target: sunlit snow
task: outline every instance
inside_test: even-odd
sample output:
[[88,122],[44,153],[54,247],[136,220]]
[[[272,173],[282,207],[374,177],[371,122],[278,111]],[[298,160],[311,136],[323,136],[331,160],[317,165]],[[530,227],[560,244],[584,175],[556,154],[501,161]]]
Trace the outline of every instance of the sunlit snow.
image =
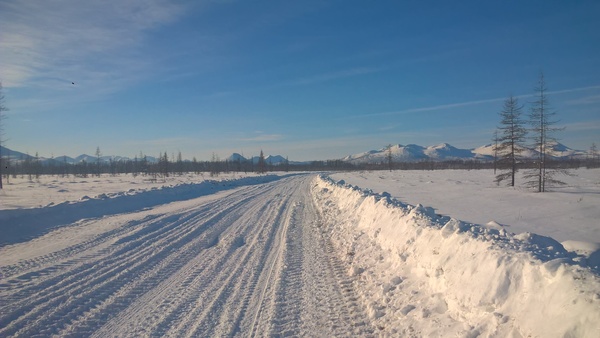
[[191,174],[154,181],[128,175],[81,178],[41,177],[39,181],[16,177],[0,193],[0,336],[9,336],[365,336],[486,336],[497,337],[558,336],[597,337],[600,312],[598,209],[600,202],[600,171],[580,169],[567,179],[567,186],[545,194],[494,185],[492,171],[384,171],[339,173],[320,176],[308,173],[282,173],[271,175],[221,175],[217,181]]

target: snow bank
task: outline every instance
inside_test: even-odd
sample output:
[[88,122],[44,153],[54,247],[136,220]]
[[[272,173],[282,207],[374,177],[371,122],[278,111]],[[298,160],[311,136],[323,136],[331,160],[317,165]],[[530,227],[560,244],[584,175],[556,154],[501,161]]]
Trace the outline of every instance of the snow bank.
[[209,180],[198,183],[184,183],[171,186],[154,187],[142,190],[130,189],[126,191],[113,193],[102,193],[94,197],[84,196],[77,201],[68,201],[56,204],[52,203],[38,208],[0,210],[0,246],[26,241],[42,235],[59,226],[70,224],[88,218],[94,218],[151,208],[158,205],[200,197],[220,191],[250,185],[265,183],[277,180],[287,176],[267,175],[265,176],[247,177],[238,179],[217,181]]
[[340,257],[349,264],[348,273],[357,277],[357,289],[382,334],[409,336],[472,336],[520,337],[534,336],[547,337],[600,337],[600,281],[597,273],[585,258],[567,250],[558,242],[551,238],[529,233],[517,235],[509,234],[499,225],[480,226],[437,215],[429,208],[404,204],[384,193],[378,194],[323,177],[318,177],[313,187],[313,194],[324,218],[324,230],[328,231]]

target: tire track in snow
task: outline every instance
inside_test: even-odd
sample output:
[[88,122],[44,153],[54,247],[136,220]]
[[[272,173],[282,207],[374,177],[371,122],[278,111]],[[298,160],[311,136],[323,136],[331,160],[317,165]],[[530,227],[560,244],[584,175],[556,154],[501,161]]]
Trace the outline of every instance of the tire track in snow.
[[[168,335],[172,332],[192,332],[191,336],[194,336],[194,331],[202,332],[204,336],[210,329],[217,329],[215,315],[220,313],[218,304],[224,300],[229,293],[224,291],[228,289],[232,280],[236,279],[247,266],[251,250],[242,250],[247,244],[241,246],[235,241],[243,235],[233,224],[244,217],[234,210],[230,216],[220,226],[225,229],[220,238],[205,254],[198,256],[198,260],[194,264],[198,266],[208,266],[201,275],[189,277],[194,283],[188,283],[185,291],[190,297],[178,301],[178,305],[172,307],[170,315],[164,316],[156,325],[159,335]],[[260,208],[252,210],[251,215],[263,215],[265,206],[259,204]],[[208,306],[202,306],[204,302],[194,305],[198,299],[210,299]],[[256,224],[258,220],[244,221],[249,224]],[[234,261],[236,265],[227,264],[228,259]],[[143,301],[139,306],[143,308],[147,306]],[[274,211],[278,210],[277,205],[270,208]],[[236,269],[232,271],[228,270],[229,265]],[[198,328],[205,324],[203,329]],[[261,232],[256,236],[262,236]],[[128,317],[126,321],[132,321]],[[178,310],[183,308],[187,311]],[[244,255],[239,255],[240,251]],[[214,263],[210,264],[211,259]]]
[[[224,229],[220,227],[215,227],[215,225],[220,223],[222,219],[228,219],[233,217],[230,211],[235,209],[241,204],[250,199],[254,198],[252,194],[248,197],[233,199],[228,203],[226,208],[221,208],[220,203],[202,209],[220,209],[213,218],[209,219],[199,214],[195,219],[204,228],[212,230],[196,242],[194,247],[182,248],[166,259],[162,263],[163,266],[167,266],[168,270],[163,270],[149,275],[146,281],[135,289],[143,290],[139,297],[135,297],[135,299],[140,299],[142,304],[151,295],[161,289],[158,285],[165,279],[169,280],[168,276],[173,275],[177,281],[180,278],[178,269],[192,257],[197,255],[198,251],[214,246],[214,238],[219,236],[219,234]],[[120,304],[111,304],[110,311],[105,310],[104,312],[113,312],[131,307],[133,297],[126,296],[122,296]],[[160,318],[161,314],[154,313],[150,314],[148,318],[145,318],[150,324]],[[117,318],[124,318],[127,322],[131,321],[138,322],[139,318],[132,318],[125,315]],[[145,330],[154,326],[141,326]],[[122,327],[121,329],[116,331],[120,334],[124,331]],[[147,309],[141,313],[147,313]],[[151,282],[151,285],[146,285]],[[156,287],[151,286],[156,284]]]
[[[353,294],[352,281],[333,253],[331,244],[318,226],[320,220],[309,194],[311,177],[299,176],[238,190],[220,199],[209,202],[198,201],[197,205],[174,203],[171,209],[143,219],[124,222],[121,226],[68,248],[2,269],[11,273],[10,277],[0,277],[0,284],[7,285],[0,290],[0,336],[20,335],[24,336],[49,335],[72,336],[284,336],[294,335],[324,336],[372,335],[372,330]],[[121,216],[117,215],[96,222],[109,220],[118,222]]]
[[304,262],[303,274],[305,301],[304,309],[301,313],[301,320],[303,324],[302,332],[311,332],[315,335],[326,336],[373,336],[373,327],[364,319],[368,316],[358,301],[353,288],[353,280],[348,274],[347,270],[335,253],[331,242],[322,224],[322,220],[312,200],[307,200],[304,212],[303,219],[309,219],[310,223],[305,225],[302,229],[302,233],[304,253]]
[[[264,280],[262,283],[263,285],[259,292],[254,311],[254,316],[249,329],[250,336],[257,336],[257,325],[260,325],[261,317],[265,315],[272,317],[274,308],[272,305],[270,308],[264,308],[268,300],[274,301],[274,296],[272,290],[277,281],[282,269],[282,261],[285,249],[287,233],[290,221],[291,213],[293,213],[293,207],[286,210],[287,212],[281,228],[277,234],[278,240],[272,247],[270,251],[270,255],[266,257],[269,262]],[[267,294],[269,292],[272,294]]]
[[[264,197],[253,201],[247,210],[240,219],[245,232],[257,234],[253,240],[249,240],[242,248],[243,250],[235,251],[242,256],[238,258],[232,257],[231,262],[237,263],[224,266],[231,269],[226,271],[225,278],[213,286],[223,285],[217,289],[213,289],[207,298],[213,299],[206,308],[202,309],[200,314],[196,318],[196,322],[190,336],[233,335],[240,330],[239,323],[245,317],[250,297],[252,297],[260,281],[267,257],[271,251],[281,223],[281,216],[289,199],[287,192],[280,192],[281,188],[271,194],[270,203],[265,203]],[[235,225],[230,228],[236,229]],[[281,196],[285,197],[280,200]]]
[[[88,257],[78,257],[76,260],[68,261],[68,259],[80,253],[92,248],[96,248],[116,237],[128,232],[150,219],[144,218],[145,219],[132,221],[125,225],[105,232],[93,238],[57,251],[38,257],[21,261],[16,264],[0,267],[0,275],[3,278],[9,278],[15,275],[19,275],[19,280],[24,280],[29,279],[26,271],[33,271],[31,275],[32,279],[37,274],[46,274],[54,271],[56,267],[56,262],[60,260],[64,261],[63,265],[77,264],[77,260],[84,260]],[[95,221],[87,221],[85,222],[78,222],[77,226],[69,228],[60,229],[64,231],[77,231],[78,228],[87,226],[85,225]],[[54,264],[44,269],[38,269],[48,264]],[[155,218],[162,215],[154,215],[150,218]]]
[[[190,233],[190,221],[209,218],[227,214],[229,209],[254,197],[251,195],[240,201],[233,200],[223,208],[216,202],[203,207],[196,213],[169,215],[143,223],[137,235],[122,237],[122,243],[116,246],[106,255],[87,262],[78,268],[64,272],[43,280],[38,284],[11,295],[4,304],[8,304],[17,310],[0,309],[0,334],[11,333],[23,322],[39,316],[33,329],[39,328],[54,335],[53,324],[73,310],[84,312],[101,305],[99,298],[105,300],[120,289],[134,288],[154,268],[160,268],[159,263],[179,245],[184,245],[183,240],[190,239],[206,228],[197,228],[195,233]],[[27,332],[14,331],[20,334],[27,334]],[[92,300],[82,305],[87,299]],[[31,324],[26,328],[32,328]]]

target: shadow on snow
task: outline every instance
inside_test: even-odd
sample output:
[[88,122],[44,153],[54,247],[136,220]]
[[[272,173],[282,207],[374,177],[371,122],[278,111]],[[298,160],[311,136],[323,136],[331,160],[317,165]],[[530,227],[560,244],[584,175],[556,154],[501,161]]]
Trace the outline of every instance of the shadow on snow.
[[290,174],[286,175],[270,175],[255,177],[248,177],[235,180],[219,181],[204,181],[200,183],[183,184],[171,187],[156,188],[146,191],[131,194],[127,192],[122,192],[110,195],[104,194],[91,198],[85,196],[79,201],[69,201],[54,205],[39,208],[23,209],[0,210],[0,247],[11,244],[21,243],[43,235],[59,227],[71,224],[83,219],[94,218],[137,211],[176,201],[183,201],[208,195],[218,192],[245,186],[256,185],[275,181],[299,174]]

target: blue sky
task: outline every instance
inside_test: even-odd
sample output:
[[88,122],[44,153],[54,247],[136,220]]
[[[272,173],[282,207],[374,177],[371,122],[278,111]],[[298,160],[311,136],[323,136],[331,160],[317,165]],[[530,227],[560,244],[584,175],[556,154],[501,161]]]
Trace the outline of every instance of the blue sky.
[[600,1],[174,1],[153,0],[59,1],[0,1],[0,75],[8,113],[4,125],[8,148],[43,156],[93,154],[98,146],[105,155],[135,156],[141,151],[149,155],[182,152],[184,158],[210,159],[213,152],[223,158],[234,152],[255,156],[260,151],[287,156],[292,160],[330,159],[398,143],[414,143],[426,146],[446,142],[461,148],[474,148],[490,142],[504,98],[511,94],[519,97],[527,112],[539,73],[544,71],[551,105],[565,130],[557,135],[566,146],[584,150],[600,140]]

